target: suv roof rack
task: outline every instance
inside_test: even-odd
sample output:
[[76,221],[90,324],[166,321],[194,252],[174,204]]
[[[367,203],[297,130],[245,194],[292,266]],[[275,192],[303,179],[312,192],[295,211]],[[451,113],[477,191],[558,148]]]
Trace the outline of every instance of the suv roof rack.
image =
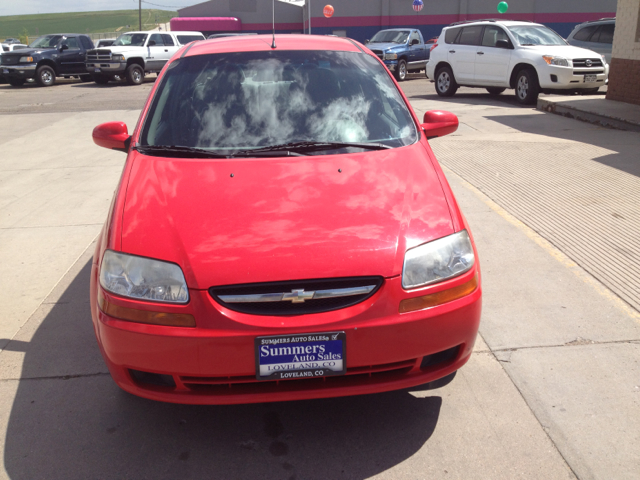
[[[480,22],[496,22],[509,21],[513,21],[515,20],[504,19],[489,18],[485,19],[465,20],[454,22],[448,25],[449,26],[454,26],[464,24]],[[527,20],[517,20],[517,21],[529,23],[535,23],[535,22]]]

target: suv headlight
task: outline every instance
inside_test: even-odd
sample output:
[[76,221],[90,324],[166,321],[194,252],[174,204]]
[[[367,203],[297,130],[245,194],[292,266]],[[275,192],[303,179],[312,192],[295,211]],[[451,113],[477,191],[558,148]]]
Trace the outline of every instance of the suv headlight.
[[185,304],[189,301],[189,294],[182,270],[177,264],[107,250],[104,255],[100,270],[100,285],[106,290],[117,295],[143,300]]
[[34,61],[32,56],[24,56],[19,58],[19,63],[33,63],[33,61]]
[[405,255],[402,277],[402,285],[404,289],[410,289],[442,281],[460,275],[473,267],[475,259],[473,248],[467,230],[462,231],[416,247],[407,251]]
[[385,53],[384,56],[384,60],[393,60],[397,59],[397,54],[395,53]]
[[118,54],[113,54],[112,56],[112,60],[117,61],[124,61],[125,59],[124,55]]
[[546,63],[550,65],[561,66],[567,67],[572,66],[572,62],[569,60],[563,57],[555,56],[548,56],[546,55],[542,57]]

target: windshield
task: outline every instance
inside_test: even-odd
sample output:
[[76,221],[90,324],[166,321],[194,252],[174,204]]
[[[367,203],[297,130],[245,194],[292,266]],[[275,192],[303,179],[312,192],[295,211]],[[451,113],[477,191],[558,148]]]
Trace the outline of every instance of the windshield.
[[32,48],[55,48],[62,38],[62,35],[46,35],[38,38],[28,46]]
[[508,27],[521,46],[534,45],[567,45],[566,41],[560,36],[552,30],[543,26],[537,26],[520,25]]
[[298,142],[340,142],[379,143],[393,148],[417,142],[417,131],[409,111],[384,67],[369,55],[357,53],[312,51],[268,51],[199,55],[174,61],[169,67],[156,94],[140,139],[141,145],[199,147],[226,153]]
[[144,46],[148,34],[132,34],[126,33],[121,35],[117,38],[113,44],[113,46]]
[[370,43],[395,43],[402,44],[407,42],[408,37],[410,33],[409,31],[402,31],[388,30],[386,31],[381,31],[374,35],[374,36],[370,41]]

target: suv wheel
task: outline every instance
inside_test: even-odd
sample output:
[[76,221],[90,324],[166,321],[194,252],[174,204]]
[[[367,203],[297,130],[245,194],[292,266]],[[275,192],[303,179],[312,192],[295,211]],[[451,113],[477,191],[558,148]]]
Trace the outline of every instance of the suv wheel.
[[8,81],[10,85],[15,87],[18,86],[22,86],[25,84],[26,80],[21,78],[9,78]]
[[55,82],[56,76],[54,70],[50,67],[46,65],[43,65],[36,70],[36,81],[39,86],[45,87],[53,85]]
[[516,98],[518,102],[524,105],[530,105],[536,103],[540,90],[536,72],[532,69],[524,69],[519,71],[516,77],[515,87]]
[[498,95],[505,91],[506,89],[507,88],[491,87],[487,87],[486,89],[490,95]]
[[397,67],[395,73],[395,78],[399,81],[403,81],[406,79],[407,71],[407,65],[405,60],[402,59],[398,61]]
[[144,71],[141,66],[136,64],[132,64],[127,68],[126,75],[127,83],[130,85],[139,85],[143,83],[144,79]]
[[438,95],[445,97],[450,97],[454,95],[459,87],[454,78],[453,73],[450,67],[446,66],[441,68],[436,72],[435,79],[436,91]]

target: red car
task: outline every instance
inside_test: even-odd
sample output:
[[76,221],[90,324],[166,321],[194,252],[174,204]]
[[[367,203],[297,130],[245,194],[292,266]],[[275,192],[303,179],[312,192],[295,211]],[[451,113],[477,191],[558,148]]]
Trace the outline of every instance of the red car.
[[274,49],[271,36],[248,36],[191,43],[176,54],[161,73],[130,137],[123,122],[104,123],[93,130],[95,144],[129,153],[94,256],[91,278],[91,311],[98,343],[115,383],[130,393],[161,401],[197,404],[249,403],[354,395],[406,388],[433,382],[458,370],[470,357],[478,329],[481,309],[480,271],[472,235],[427,140],[457,130],[458,119],[448,112],[427,111],[422,125],[383,63],[363,45],[345,38],[302,35],[276,35]]

